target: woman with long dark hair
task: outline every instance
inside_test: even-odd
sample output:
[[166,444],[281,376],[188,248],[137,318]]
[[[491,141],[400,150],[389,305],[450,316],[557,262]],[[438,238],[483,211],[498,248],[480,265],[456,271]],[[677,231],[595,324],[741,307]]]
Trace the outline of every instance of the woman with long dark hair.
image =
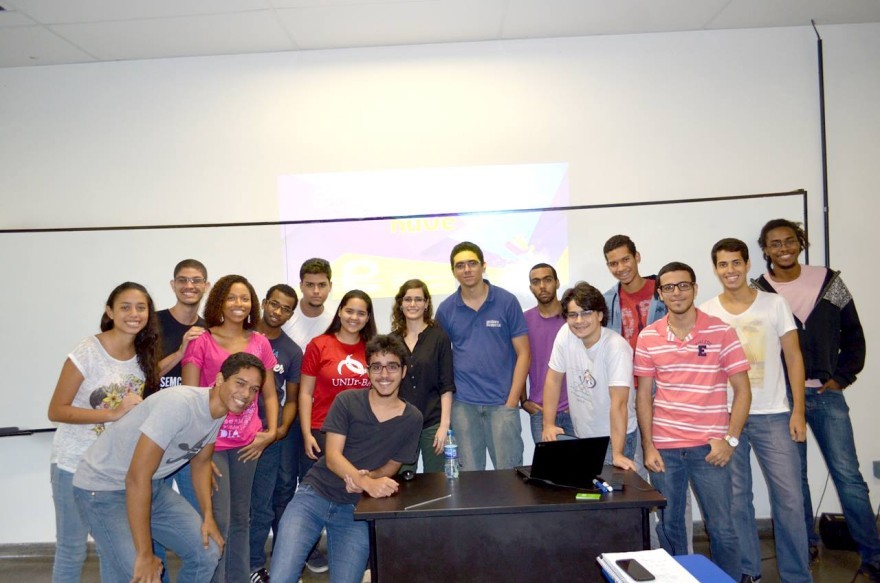
[[254,330],[260,318],[260,307],[255,290],[247,279],[239,275],[228,275],[219,279],[210,291],[204,313],[208,330],[188,343],[183,360],[182,380],[184,385],[207,387],[212,386],[223,363],[232,353],[245,352],[255,355],[264,363],[267,373],[261,389],[268,427],[264,432],[257,410],[257,399],[241,414],[228,414],[220,430],[215,446],[214,460],[218,489],[213,498],[214,517],[227,543],[212,581],[237,583],[249,580],[249,517],[251,493],[257,462],[263,450],[276,439],[278,406],[273,370],[277,362],[268,339]]
[[443,445],[449,428],[454,390],[453,365],[451,344],[446,334],[433,319],[433,306],[427,285],[419,279],[407,280],[399,289],[392,312],[392,334],[401,338],[408,349],[409,355],[407,373],[400,384],[400,397],[414,405],[423,414],[423,427],[420,437],[420,447],[424,472],[444,472]]
[[376,334],[372,300],[365,292],[356,289],[348,292],[343,296],[338,309],[326,332],[312,340],[306,347],[301,373],[299,401],[299,416],[306,454],[312,463],[324,452],[324,436],[320,429],[336,395],[343,390],[369,388],[370,384],[366,366],[365,346]]
[[72,478],[81,457],[102,432],[107,424],[117,420],[139,403],[146,388],[157,389],[159,381],[158,367],[160,344],[153,301],[145,288],[138,283],[126,282],[116,287],[109,295],[100,324],[101,333],[86,337],[73,350],[65,361],[48,408],[48,418],[59,425],[54,437],[51,462],[51,479],[56,518],[56,550],[53,568],[53,582],[78,582],[86,555],[88,528],[79,516],[73,497]]

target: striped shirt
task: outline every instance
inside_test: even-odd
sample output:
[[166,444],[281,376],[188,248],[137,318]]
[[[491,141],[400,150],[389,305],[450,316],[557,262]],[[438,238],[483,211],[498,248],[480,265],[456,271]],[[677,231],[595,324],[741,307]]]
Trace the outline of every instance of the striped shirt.
[[634,372],[637,377],[652,377],[657,385],[653,405],[653,443],[659,449],[704,446],[710,438],[722,439],[727,434],[729,422],[727,395],[728,380],[731,375],[749,370],[748,361],[734,329],[718,318],[697,310],[695,326],[683,341],[678,339],[669,328],[667,316],[645,328],[639,335],[634,362]]

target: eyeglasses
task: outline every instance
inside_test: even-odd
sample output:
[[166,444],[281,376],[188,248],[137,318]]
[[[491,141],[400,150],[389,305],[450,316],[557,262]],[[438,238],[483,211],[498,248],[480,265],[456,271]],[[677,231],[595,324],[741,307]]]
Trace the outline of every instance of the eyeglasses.
[[478,268],[481,263],[476,260],[469,260],[465,261],[462,261],[454,264],[454,270],[462,271],[467,268],[474,270]]
[[285,315],[291,315],[295,311],[291,308],[283,305],[274,300],[268,300],[267,303],[273,310],[279,310]]
[[377,374],[381,374],[382,370],[385,369],[390,373],[394,374],[401,370],[401,364],[392,362],[385,365],[380,363],[376,363],[370,364],[368,368],[370,373]]
[[778,250],[784,247],[787,248],[798,246],[799,248],[800,244],[799,239],[793,238],[789,238],[783,241],[777,240],[770,241],[767,246],[771,249]]
[[177,276],[175,278],[175,282],[180,285],[185,285],[189,283],[196,285],[201,285],[206,283],[206,279],[202,277],[191,277]]
[[695,284],[692,282],[683,281],[677,283],[667,284],[659,286],[659,288],[663,293],[672,294],[676,288],[684,293],[693,289]]
[[402,303],[407,304],[419,304],[423,303],[427,300],[426,299],[421,297],[406,297],[402,299]]
[[586,319],[596,311],[592,310],[582,310],[584,311],[571,312],[567,312],[565,315],[566,318],[571,321],[576,321],[580,318]]

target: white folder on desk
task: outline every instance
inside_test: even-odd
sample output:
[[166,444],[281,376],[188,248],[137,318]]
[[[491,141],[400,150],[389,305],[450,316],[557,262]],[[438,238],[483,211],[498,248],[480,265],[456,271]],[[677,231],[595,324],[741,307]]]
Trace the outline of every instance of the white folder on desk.
[[615,562],[621,559],[634,559],[655,576],[654,583],[700,583],[670,555],[663,549],[613,553],[604,553],[597,558],[604,571],[617,583],[633,583],[633,579],[626,574]]

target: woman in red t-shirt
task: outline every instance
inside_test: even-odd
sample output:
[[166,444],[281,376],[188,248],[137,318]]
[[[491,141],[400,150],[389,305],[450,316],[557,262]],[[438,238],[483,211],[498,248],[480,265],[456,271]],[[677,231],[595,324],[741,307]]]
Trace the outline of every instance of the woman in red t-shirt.
[[368,294],[360,290],[351,290],[344,295],[336,314],[325,333],[313,339],[306,347],[301,372],[299,400],[299,417],[304,440],[305,454],[312,460],[317,460],[324,450],[324,435],[320,429],[336,395],[346,389],[369,389],[370,383],[367,371],[364,345],[376,335],[372,301]]

